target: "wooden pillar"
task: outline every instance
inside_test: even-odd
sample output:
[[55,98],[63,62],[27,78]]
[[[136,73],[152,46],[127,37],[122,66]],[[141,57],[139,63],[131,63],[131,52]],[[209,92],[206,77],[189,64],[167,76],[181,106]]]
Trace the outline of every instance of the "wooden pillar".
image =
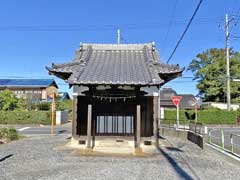
[[158,130],[158,107],[159,109],[158,104],[158,96],[153,96],[153,133],[154,137],[155,145],[158,146],[158,133],[159,135]]
[[90,103],[88,106],[88,115],[87,130],[87,148],[91,148],[91,133],[92,119],[92,106]]
[[73,110],[72,125],[72,138],[76,138],[77,134],[77,119],[78,105],[78,97],[79,96],[75,95],[73,97]]
[[136,148],[140,148],[140,142],[141,138],[140,140],[141,136],[141,106],[139,105],[137,105],[136,110]]

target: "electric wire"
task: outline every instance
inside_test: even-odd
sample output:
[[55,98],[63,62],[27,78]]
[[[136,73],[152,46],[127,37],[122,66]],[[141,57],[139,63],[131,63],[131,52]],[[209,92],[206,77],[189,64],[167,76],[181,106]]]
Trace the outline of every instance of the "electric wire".
[[204,0],[200,0],[195,10],[194,11],[193,15],[191,16],[190,20],[187,25],[183,33],[177,43],[174,49],[169,57],[167,61],[167,65],[175,53],[177,49],[185,35],[191,24],[193,20],[196,15],[196,14],[198,11],[203,1]]
[[[95,25],[82,26],[80,25],[44,25],[39,26],[29,25],[0,25],[0,31],[18,31],[45,32],[66,31],[96,31],[103,30],[101,31],[112,30],[116,31],[116,28],[127,30],[148,29],[161,28],[159,27],[164,28],[168,26],[168,24],[159,22],[151,22],[143,23],[141,22],[140,24],[136,23],[124,24],[115,24]],[[196,25],[207,24],[218,23],[219,19],[220,18],[203,18],[199,19],[195,20]],[[172,21],[176,26],[179,25],[185,25],[187,21],[188,20],[175,20],[177,21]]]
[[172,10],[170,19],[167,30],[165,37],[163,41],[163,42],[162,57],[164,53],[165,52],[165,48],[169,33],[171,29],[173,22],[173,20],[176,9],[178,1],[179,0],[175,0]]

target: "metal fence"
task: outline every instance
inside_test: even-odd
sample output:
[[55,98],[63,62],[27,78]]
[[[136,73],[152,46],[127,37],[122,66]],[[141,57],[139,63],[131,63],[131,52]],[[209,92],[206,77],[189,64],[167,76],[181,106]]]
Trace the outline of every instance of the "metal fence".
[[208,143],[209,143],[213,145],[217,146],[224,150],[233,154],[239,157],[240,157],[240,135],[238,134],[231,133],[227,132],[222,129],[213,129],[208,131]]
[[237,156],[240,157],[240,135],[238,134],[231,133],[230,137],[231,141],[231,152]]
[[189,130],[197,134],[203,135],[205,132],[205,126],[201,123],[196,122],[198,123],[196,123],[192,121],[190,121],[189,124]]
[[[205,130],[205,126],[201,123],[195,123],[194,121],[184,120],[179,120],[179,125],[178,129],[189,131],[191,131],[201,135],[204,134]],[[172,128],[176,129],[177,127],[176,119],[165,119],[160,121],[160,127],[168,128]]]
[[[160,120],[160,127],[168,128],[172,128],[176,129],[177,127],[177,124],[176,119],[162,119],[164,120]],[[189,121],[185,120],[179,120],[179,126],[178,128],[184,130],[189,130]]]
[[208,135],[208,142],[211,144],[216,145],[224,149],[225,147],[223,130],[219,129],[212,129],[214,130],[209,130]]

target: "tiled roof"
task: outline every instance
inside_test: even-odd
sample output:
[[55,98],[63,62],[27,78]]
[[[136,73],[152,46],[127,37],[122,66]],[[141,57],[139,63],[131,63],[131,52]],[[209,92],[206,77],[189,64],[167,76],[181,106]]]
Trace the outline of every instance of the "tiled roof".
[[54,79],[0,79],[0,87],[47,87],[51,85],[55,85],[53,86],[57,87],[57,85]]
[[176,91],[169,87],[164,87],[160,92],[160,99],[163,100],[170,100],[171,102],[171,97],[174,96],[178,95],[177,94]]
[[180,94],[178,95],[183,97],[182,98],[180,104],[180,108],[191,109],[192,109],[196,106],[194,105],[196,100],[194,96],[195,95],[189,94]]
[[[159,55],[157,50],[152,43],[146,44],[81,44],[80,49],[76,51],[75,59],[71,62],[60,64],[53,64],[51,68],[47,68],[51,74],[53,74],[61,78],[67,80],[71,84],[105,84],[128,85],[159,85],[163,84],[172,79],[180,75],[183,70],[178,67],[178,65],[169,65],[160,63]],[[167,74],[167,79],[161,78],[161,74]]]
[[194,109],[194,103],[195,103],[193,99],[195,99],[194,95],[190,94],[178,94],[171,88],[163,88],[160,92],[160,106],[163,107],[170,107],[168,108],[174,107],[175,109],[175,106],[172,101],[171,98],[173,96],[182,96],[182,98],[180,102],[179,107],[185,109]]

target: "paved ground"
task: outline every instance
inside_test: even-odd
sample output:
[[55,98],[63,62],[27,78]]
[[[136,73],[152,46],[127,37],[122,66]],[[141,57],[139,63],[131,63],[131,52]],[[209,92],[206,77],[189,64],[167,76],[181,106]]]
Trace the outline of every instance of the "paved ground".
[[[25,136],[38,135],[50,135],[51,133],[51,126],[49,125],[0,125],[0,126],[5,127],[13,127],[21,134]],[[58,135],[63,134],[63,135],[65,134],[70,135],[72,131],[71,132],[72,126],[71,122],[61,125],[55,125],[54,128],[54,134]]]
[[169,140],[175,145],[171,146],[165,141],[166,146],[159,149],[159,154],[152,157],[108,157],[84,156],[73,150],[61,148],[63,144],[67,142],[69,135],[57,135],[53,137],[46,135],[42,135],[38,136],[34,135],[21,140],[0,146],[0,180],[19,179],[17,180],[26,179],[57,179],[61,180],[74,179],[91,179],[95,180],[116,179],[116,180],[129,179],[143,180],[148,179],[202,179],[235,179],[240,177],[240,163],[231,161],[228,159],[212,150],[207,150],[203,151],[195,145],[189,142],[185,142],[175,139]]

